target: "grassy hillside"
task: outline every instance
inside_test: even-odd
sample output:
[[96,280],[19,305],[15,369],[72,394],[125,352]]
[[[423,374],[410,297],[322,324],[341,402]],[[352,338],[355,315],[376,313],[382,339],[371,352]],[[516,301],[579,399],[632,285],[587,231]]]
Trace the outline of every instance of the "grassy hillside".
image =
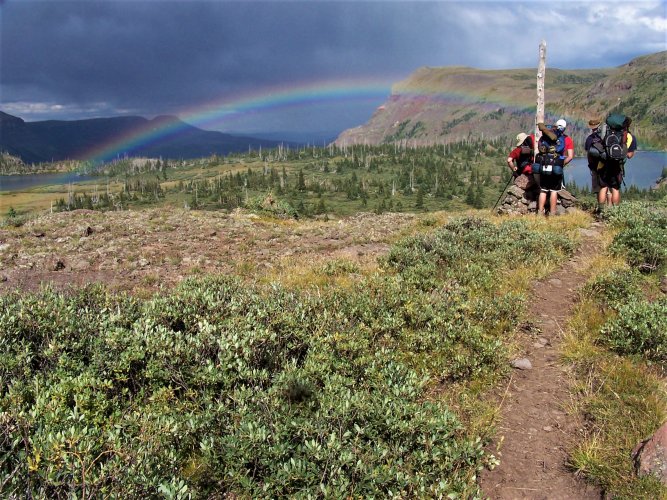
[[667,59],[667,52],[662,52],[638,58],[616,69],[607,76],[594,82],[589,86],[572,89],[572,98],[568,100],[561,100],[557,107],[570,116],[588,116],[593,113],[603,116],[610,110],[622,112],[633,118],[633,129],[646,145],[656,147],[667,148]]

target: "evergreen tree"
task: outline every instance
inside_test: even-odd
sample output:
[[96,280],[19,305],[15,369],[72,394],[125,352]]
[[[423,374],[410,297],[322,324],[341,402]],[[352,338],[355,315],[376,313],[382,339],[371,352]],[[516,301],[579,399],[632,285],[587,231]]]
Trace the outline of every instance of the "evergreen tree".
[[484,201],[483,192],[481,184],[478,184],[475,194],[473,205],[475,208],[480,209],[484,207]]
[[470,184],[467,191],[465,201],[465,203],[471,206],[473,206],[475,201],[475,193],[472,184]]
[[303,168],[299,170],[297,185],[296,188],[299,191],[306,191],[306,187],[305,180],[303,172]]
[[423,188],[420,186],[417,193],[416,197],[415,208],[419,209],[423,209],[424,207],[424,197]]

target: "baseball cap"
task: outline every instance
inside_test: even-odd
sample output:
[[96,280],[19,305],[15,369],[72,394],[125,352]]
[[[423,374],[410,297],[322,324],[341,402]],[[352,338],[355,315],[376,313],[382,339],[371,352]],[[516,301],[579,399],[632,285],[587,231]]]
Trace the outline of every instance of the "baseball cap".
[[565,120],[563,119],[559,119],[556,123],[556,127],[560,130],[564,130],[566,128],[567,124]]
[[525,140],[528,136],[527,134],[522,132],[523,133],[519,133],[516,137],[517,142],[516,145],[517,147],[522,145]]

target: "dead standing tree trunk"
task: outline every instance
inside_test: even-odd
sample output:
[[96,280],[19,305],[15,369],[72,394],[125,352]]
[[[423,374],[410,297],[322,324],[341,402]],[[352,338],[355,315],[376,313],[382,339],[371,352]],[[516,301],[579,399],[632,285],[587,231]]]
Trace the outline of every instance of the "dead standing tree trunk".
[[534,148],[536,154],[537,152],[537,145],[541,136],[541,132],[537,126],[538,123],[544,122],[545,88],[546,56],[546,41],[542,40],[539,46],[539,57],[537,77],[537,105],[535,123],[535,139]]

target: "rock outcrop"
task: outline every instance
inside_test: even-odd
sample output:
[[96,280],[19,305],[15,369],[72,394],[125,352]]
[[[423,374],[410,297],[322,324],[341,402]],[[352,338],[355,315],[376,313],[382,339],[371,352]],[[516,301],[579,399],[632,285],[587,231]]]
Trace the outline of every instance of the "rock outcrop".
[[659,428],[651,438],[638,444],[633,451],[632,455],[635,462],[636,469],[639,476],[652,475],[656,476],[663,484],[667,485],[667,421]]
[[[524,214],[536,212],[539,193],[539,187],[533,175],[522,174],[515,178],[513,183],[508,189],[504,198],[497,211],[500,214]],[[577,200],[573,195],[563,188],[558,194],[557,215],[567,213],[576,206]]]
[[655,184],[649,188],[653,191],[656,191],[664,188],[667,187],[667,176],[661,176],[660,178],[656,180]]

